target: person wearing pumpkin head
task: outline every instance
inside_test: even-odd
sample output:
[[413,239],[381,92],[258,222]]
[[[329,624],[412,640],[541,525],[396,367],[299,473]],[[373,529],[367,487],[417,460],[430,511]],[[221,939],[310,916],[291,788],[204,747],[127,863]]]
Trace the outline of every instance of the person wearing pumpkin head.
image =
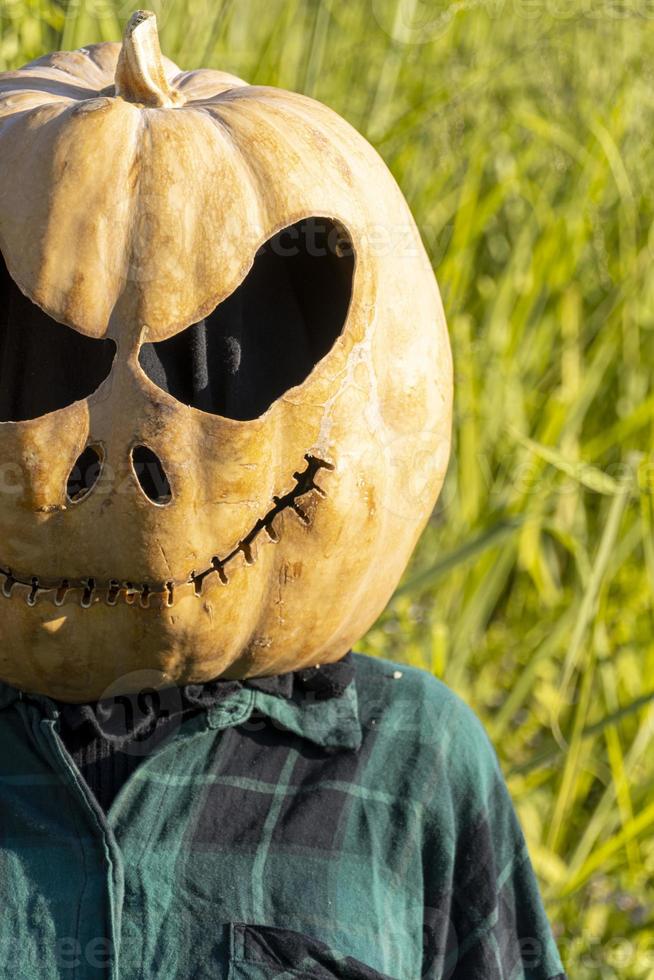
[[0,164],[7,183],[0,197],[0,542],[0,900],[1,977],[221,978],[311,977],[487,980],[564,977],[523,840],[493,749],[474,713],[427,672],[350,652],[389,599],[439,494],[449,454],[452,389],[451,355],[439,293],[415,224],[400,191],[374,149],[334,112],[307,98],[209,70],[182,72],[160,53],[154,14],[136,11],[122,41],[51,54],[0,77]]

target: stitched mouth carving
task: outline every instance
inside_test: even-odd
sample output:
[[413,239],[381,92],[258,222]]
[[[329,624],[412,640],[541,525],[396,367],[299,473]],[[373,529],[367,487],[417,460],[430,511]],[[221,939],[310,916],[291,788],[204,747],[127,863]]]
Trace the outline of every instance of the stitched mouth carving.
[[[175,593],[180,586],[171,580],[161,585],[113,580],[102,584],[92,577],[84,579],[61,579],[55,586],[47,585],[36,576],[23,577],[0,565],[0,579],[4,579],[0,592],[6,598],[13,598],[19,593],[31,607],[47,596],[57,607],[75,600],[83,608],[88,608],[99,601],[113,607],[120,602],[145,608],[155,605],[172,606],[175,601]],[[310,526],[311,520],[302,506],[302,499],[312,493],[324,498],[325,491],[315,483],[315,479],[320,469],[335,470],[332,463],[311,454],[305,454],[306,468],[293,474],[295,485],[287,493],[272,498],[272,505],[263,517],[257,520],[250,530],[225,557],[213,556],[208,567],[199,572],[192,571],[182,585],[191,585],[195,595],[201,597],[205,580],[215,575],[226,586],[229,581],[229,566],[240,553],[250,566],[256,562],[255,542],[264,533],[274,544],[280,540],[274,525],[275,520],[281,512],[292,511],[303,524]]]

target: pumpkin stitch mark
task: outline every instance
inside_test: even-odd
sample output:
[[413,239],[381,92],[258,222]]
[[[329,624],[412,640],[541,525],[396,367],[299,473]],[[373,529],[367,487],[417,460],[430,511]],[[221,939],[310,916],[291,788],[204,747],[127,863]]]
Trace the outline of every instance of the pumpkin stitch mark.
[[[224,558],[213,556],[209,567],[198,573],[192,571],[187,580],[194,588],[195,595],[201,597],[205,579],[216,574],[223,585],[228,585],[227,565],[241,553],[247,565],[256,563],[255,541],[264,531],[273,543],[279,542],[279,534],[273,525],[275,518],[286,510],[292,511],[306,527],[311,524],[311,519],[299,503],[299,499],[311,493],[325,498],[325,491],[314,482],[320,469],[335,470],[334,465],[326,460],[308,453],[304,457],[307,466],[293,474],[295,485],[291,490],[281,496],[273,496],[273,505],[262,518],[258,519],[250,530]],[[89,608],[104,597],[105,604],[115,606],[121,598],[126,604],[146,608],[151,608],[150,600],[154,597],[160,597],[164,606],[174,606],[176,583],[168,580],[162,587],[154,587],[148,583],[137,585],[129,581],[123,582],[113,579],[106,585],[99,585],[93,576],[74,582],[64,577],[56,587],[42,586],[37,576],[21,578],[14,575],[11,569],[0,566],[0,576],[4,578],[0,591],[5,598],[13,598],[15,585],[25,586],[30,590],[24,600],[32,607],[37,603],[40,594],[55,592],[52,602],[57,606],[63,605],[69,590],[81,591],[78,604],[83,608]]]
[[[236,557],[239,552],[243,554],[246,564],[254,564],[255,558],[252,548],[253,544],[262,531],[266,531],[271,540],[276,543],[280,538],[273,526],[273,520],[284,510],[291,509],[298,515],[304,524],[308,525],[310,520],[297,503],[298,498],[312,492],[321,490],[315,485],[315,477],[321,468],[333,471],[334,465],[316,456],[305,454],[307,465],[304,470],[293,474],[296,483],[293,489],[281,497],[273,496],[273,506],[264,517],[259,519],[248,533],[224,559],[214,556],[210,567],[197,575],[194,571],[190,576],[196,595],[201,596],[204,579],[213,573],[217,573],[222,583],[226,585],[229,580],[225,569],[226,565]],[[324,496],[324,490],[320,495]]]

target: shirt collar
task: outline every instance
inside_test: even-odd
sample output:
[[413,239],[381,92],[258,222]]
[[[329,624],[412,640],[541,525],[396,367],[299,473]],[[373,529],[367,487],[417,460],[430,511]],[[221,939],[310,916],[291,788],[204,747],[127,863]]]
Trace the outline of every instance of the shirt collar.
[[337,696],[320,700],[309,692],[300,700],[285,700],[258,690],[254,692],[253,709],[260,712],[275,724],[323,747],[333,749],[359,749],[362,741],[362,730],[359,715],[357,691],[353,678],[345,689]]
[[[216,680],[167,690],[174,691],[176,704],[205,708],[207,727],[219,729],[246,723],[255,711],[269,719],[273,724],[328,749],[358,749],[363,741],[352,657],[348,655],[338,662],[284,674],[241,681]],[[101,723],[102,717],[110,715],[112,699],[80,705],[57,701],[44,695],[27,693],[0,680],[0,710],[21,699],[35,702],[52,718],[64,713],[68,724],[76,725],[90,719]]]

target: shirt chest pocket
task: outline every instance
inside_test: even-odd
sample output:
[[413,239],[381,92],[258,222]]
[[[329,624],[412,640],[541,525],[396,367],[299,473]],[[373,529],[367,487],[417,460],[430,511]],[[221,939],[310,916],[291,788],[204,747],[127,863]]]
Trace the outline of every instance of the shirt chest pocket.
[[230,926],[230,965],[228,980],[395,980],[360,961],[333,949],[327,944],[299,932],[268,926],[235,923]]

